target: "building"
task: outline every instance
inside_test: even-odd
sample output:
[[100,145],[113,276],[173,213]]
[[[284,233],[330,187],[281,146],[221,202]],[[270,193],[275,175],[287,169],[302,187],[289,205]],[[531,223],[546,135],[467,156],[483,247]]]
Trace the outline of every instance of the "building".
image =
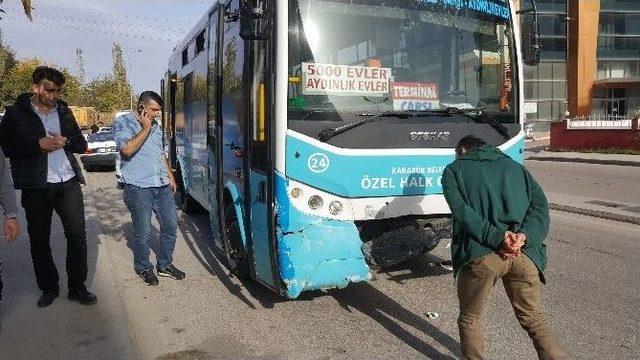
[[[542,50],[540,64],[534,67],[525,66],[524,75],[525,110],[527,122],[535,122],[536,131],[545,131],[551,121],[558,120],[567,110],[570,117],[604,116],[631,118],[640,111],[640,0],[537,0],[538,7]],[[528,7],[530,0],[519,0],[522,8]],[[530,17],[523,16],[521,22],[530,21]]]

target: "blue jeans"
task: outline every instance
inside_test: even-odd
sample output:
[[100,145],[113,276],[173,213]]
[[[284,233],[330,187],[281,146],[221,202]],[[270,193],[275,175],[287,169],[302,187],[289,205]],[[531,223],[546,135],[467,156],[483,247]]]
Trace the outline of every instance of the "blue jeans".
[[137,273],[153,269],[153,264],[149,261],[150,245],[151,214],[155,212],[160,228],[160,247],[156,252],[157,266],[163,268],[171,264],[173,260],[173,252],[175,247],[177,227],[177,217],[173,194],[169,186],[146,188],[141,188],[134,185],[124,184],[123,200],[131,214],[134,230],[134,240],[132,246],[134,257],[134,268]]

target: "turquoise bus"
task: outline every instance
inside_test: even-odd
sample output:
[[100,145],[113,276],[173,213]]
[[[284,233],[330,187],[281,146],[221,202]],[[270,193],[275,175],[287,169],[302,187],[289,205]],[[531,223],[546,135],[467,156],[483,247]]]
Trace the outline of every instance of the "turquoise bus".
[[533,22],[521,32],[510,0],[281,0],[231,0],[214,4],[173,52],[163,82],[164,118],[171,163],[179,183],[178,205],[186,214],[202,207],[209,212],[213,246],[219,248],[229,269],[239,278],[251,278],[287,298],[297,298],[303,291],[344,286],[371,278],[371,270],[399,263],[432,250],[450,231],[450,211],[443,196],[440,182],[443,168],[454,159],[456,142],[469,133],[498,146],[517,161],[522,161],[524,142],[523,124],[522,59],[533,65],[537,59],[537,23]]

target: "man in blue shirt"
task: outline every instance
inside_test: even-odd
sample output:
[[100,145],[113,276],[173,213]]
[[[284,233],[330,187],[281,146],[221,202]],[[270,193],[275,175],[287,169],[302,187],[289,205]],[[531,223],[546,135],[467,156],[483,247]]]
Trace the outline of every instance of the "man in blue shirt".
[[146,91],[140,95],[136,113],[127,113],[117,118],[114,123],[115,140],[121,155],[121,182],[123,186],[123,199],[131,214],[134,230],[133,252],[134,258],[134,270],[149,285],[157,285],[158,281],[149,258],[150,250],[149,242],[150,238],[151,215],[153,211],[160,225],[160,247],[156,253],[158,275],[180,280],[185,278],[185,273],[176,268],[172,263],[177,231],[177,216],[173,195],[176,189],[176,183],[166,157],[163,142],[163,131],[157,119],[162,111],[163,101],[156,92]]

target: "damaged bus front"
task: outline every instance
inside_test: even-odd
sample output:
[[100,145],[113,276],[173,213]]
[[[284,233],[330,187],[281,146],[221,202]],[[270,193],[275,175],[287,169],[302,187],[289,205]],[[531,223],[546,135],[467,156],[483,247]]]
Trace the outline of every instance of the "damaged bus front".
[[441,175],[445,166],[454,160],[456,143],[463,136],[474,133],[521,162],[524,142],[521,124],[521,92],[511,8],[508,1],[451,1],[445,0],[359,1],[290,0],[278,3],[275,138],[275,232],[280,276],[286,296],[294,298],[305,290],[342,286],[370,278],[370,267],[388,266],[431,251],[450,232],[449,210],[441,190]]
[[[178,182],[178,204],[185,213],[203,208],[209,211],[213,247],[218,247],[228,268],[239,278],[251,278],[290,299],[307,290],[338,287],[371,278],[371,269],[392,265],[431,251],[450,231],[450,211],[442,194],[441,177],[444,167],[454,160],[455,145],[464,135],[475,134],[522,162],[523,152],[521,71],[518,57],[519,30],[513,26],[514,11],[508,0],[277,0],[230,0],[216,2],[172,53],[163,83],[164,118],[170,162]],[[536,60],[535,23],[522,38],[530,45],[523,59]]]

